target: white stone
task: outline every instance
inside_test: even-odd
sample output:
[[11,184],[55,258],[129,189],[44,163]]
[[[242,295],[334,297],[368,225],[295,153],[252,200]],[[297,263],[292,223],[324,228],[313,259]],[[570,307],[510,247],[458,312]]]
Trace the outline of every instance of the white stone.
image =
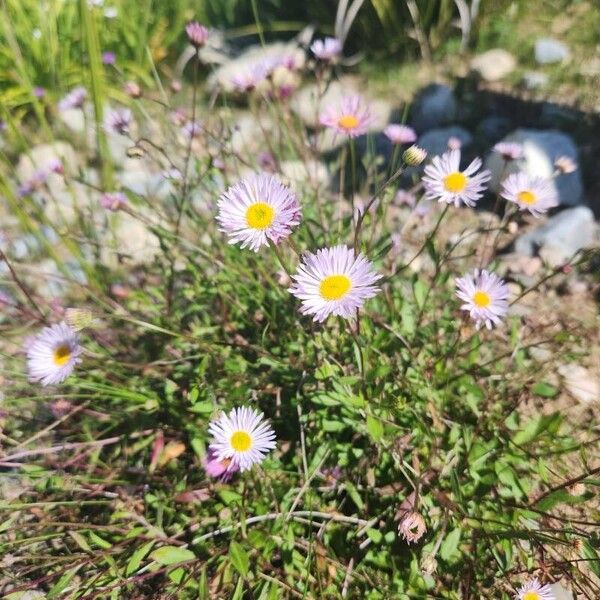
[[[491,151],[484,164],[493,173],[489,188],[494,192],[499,192],[501,188],[501,179],[510,174],[521,170],[532,176],[551,178],[554,171],[554,161],[561,156],[567,156],[579,165],[579,158],[576,146],[572,138],[568,135],[556,130],[541,130],[519,129],[504,137],[503,142],[515,142],[521,144],[524,150],[524,157],[517,161],[513,161],[506,166],[501,156],[497,153]],[[553,179],[553,184],[558,194],[561,205],[574,206],[582,203],[583,187],[580,170],[576,169],[573,173],[562,175]]]
[[329,181],[329,173],[325,165],[318,161],[310,160],[306,162],[298,160],[285,161],[280,164],[282,176],[288,180],[293,184],[300,184],[307,183],[313,185],[327,185]]
[[478,73],[484,80],[492,82],[500,80],[504,78],[508,75],[513,72],[516,67],[516,60],[511,53],[503,49],[497,48],[488,51],[474,57],[471,61],[471,66],[472,70]]
[[581,365],[573,364],[560,365],[558,369],[559,374],[564,378],[566,388],[570,394],[583,404],[587,404],[600,401],[600,381],[587,369]]
[[535,43],[534,52],[536,61],[540,64],[549,64],[562,62],[566,60],[570,57],[570,50],[564,43],[552,38],[540,38]]

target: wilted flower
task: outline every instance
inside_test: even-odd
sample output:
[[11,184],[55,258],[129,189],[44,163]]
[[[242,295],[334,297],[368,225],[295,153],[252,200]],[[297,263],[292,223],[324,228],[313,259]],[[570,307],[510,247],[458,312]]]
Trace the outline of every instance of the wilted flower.
[[556,597],[549,585],[542,585],[537,578],[535,578],[525,583],[521,588],[520,587],[515,595],[515,600],[556,600]]
[[114,52],[110,51],[106,51],[102,53],[102,63],[105,65],[115,65],[116,61],[116,55]]
[[477,330],[483,325],[489,329],[500,324],[502,318],[506,315],[508,308],[509,289],[505,282],[495,274],[484,270],[476,270],[472,273],[456,280],[456,295],[465,302],[460,308],[469,312],[471,317],[476,323]]
[[123,89],[126,94],[132,98],[136,99],[141,97],[142,93],[140,86],[136,82],[128,81],[124,84]]
[[222,481],[229,481],[235,472],[239,471],[239,466],[232,464],[231,458],[226,458],[219,460],[215,452],[211,450],[209,450],[203,460],[203,466],[208,476],[219,479]]
[[514,142],[499,142],[493,147],[493,151],[501,155],[505,161],[513,161],[522,158],[524,154],[524,150],[522,145],[518,143]]
[[577,170],[577,164],[569,157],[564,155],[557,158],[554,163],[554,167],[558,170],[560,174],[568,174],[572,173]]
[[62,322],[43,329],[28,347],[27,354],[29,377],[31,381],[40,382],[43,386],[60,383],[66,379],[72,372],[76,364],[81,361],[78,357],[81,352],[77,335],[66,323]]
[[510,174],[502,184],[501,196],[507,200],[516,204],[522,210],[527,210],[537,218],[548,210],[558,205],[558,198],[553,180],[537,177],[531,177],[523,172]]
[[398,124],[389,124],[384,128],[383,133],[392,143],[397,145],[414,143],[417,138],[416,132],[409,126]]
[[241,248],[249,247],[256,252],[262,246],[266,245],[271,241],[276,244],[288,237],[301,220],[301,209],[296,195],[273,176],[262,174],[254,174],[242,180],[224,192],[219,199],[217,220],[220,225],[220,230],[228,235],[232,244],[241,242]]
[[67,95],[60,100],[58,104],[58,109],[62,111],[75,108],[81,108],[87,96],[87,92],[84,87],[79,86],[70,91]]
[[316,40],[311,44],[310,49],[316,58],[323,61],[328,62],[338,58],[342,51],[342,42],[336,38],[327,37],[323,40]]
[[100,202],[101,206],[106,209],[112,211],[116,211],[121,209],[125,207],[128,203],[127,198],[124,193],[120,192],[114,192],[110,193],[105,193],[101,195]]
[[426,193],[426,197],[457,206],[460,206],[461,202],[468,206],[473,207],[485,189],[485,183],[491,178],[491,174],[487,169],[476,175],[474,174],[481,168],[482,162],[477,157],[464,171],[460,171],[460,150],[451,150],[441,156],[434,157],[431,164],[425,166],[425,175],[422,180]]
[[209,37],[210,33],[208,29],[197,22],[194,21],[187,24],[185,30],[189,41],[194,47],[199,48],[205,45]]
[[320,123],[325,126],[333,129],[336,133],[348,136],[352,138],[365,134],[373,120],[369,107],[363,104],[362,99],[358,96],[349,96],[342,98],[340,106],[328,106],[320,117]]
[[403,160],[406,165],[416,167],[423,163],[427,156],[427,151],[417,145],[413,145],[404,151],[402,156]]
[[124,109],[119,109],[111,110],[106,116],[104,122],[104,128],[109,132],[124,136],[129,134],[130,127],[132,120],[132,111],[124,107]]
[[399,532],[409,544],[418,541],[426,531],[426,526],[423,517],[417,511],[408,511],[402,517],[398,528]]
[[266,454],[276,446],[274,432],[269,423],[263,420],[263,414],[248,407],[241,407],[232,409],[229,415],[223,414],[219,419],[212,421],[209,425],[209,431],[214,438],[209,448],[218,461],[230,460],[226,470],[231,472],[239,468],[242,472],[248,470],[255,464],[262,462]]
[[374,297],[380,291],[376,284],[381,277],[375,270],[371,262],[361,254],[356,257],[353,249],[341,245],[330,248],[324,248],[304,255],[296,273],[291,277],[295,282],[288,290],[302,301],[300,313],[313,315],[313,320],[322,322],[331,314],[351,319],[367,299]]

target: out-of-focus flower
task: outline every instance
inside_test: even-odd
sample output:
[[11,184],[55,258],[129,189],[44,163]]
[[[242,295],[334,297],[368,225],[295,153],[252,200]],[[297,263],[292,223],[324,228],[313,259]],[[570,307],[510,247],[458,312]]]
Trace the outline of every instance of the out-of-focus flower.
[[46,183],[47,179],[48,173],[47,169],[39,169],[33,173],[31,177],[26,181],[20,184],[18,188],[17,193],[19,197],[23,197],[31,195],[34,192],[38,190]]
[[395,145],[407,144],[411,144],[416,141],[417,137],[416,132],[411,127],[400,124],[388,124],[383,131],[384,135]]
[[203,460],[203,466],[207,475],[225,482],[230,480],[235,472],[239,471],[239,466],[233,465],[230,458],[225,458],[220,461],[214,451],[209,450]]
[[325,126],[333,129],[336,133],[348,136],[352,138],[365,134],[373,120],[369,106],[364,104],[362,99],[358,96],[343,97],[339,106],[330,106],[326,108],[320,117],[320,123]]
[[542,585],[537,578],[535,578],[525,583],[521,588],[520,587],[515,595],[515,600],[556,600],[556,597],[549,585]]
[[178,80],[172,80],[170,83],[170,88],[173,93],[177,93],[181,91],[182,89],[182,83]]
[[399,189],[396,194],[394,199],[396,204],[402,206],[402,205],[411,207],[412,209],[416,204],[416,196],[411,192],[403,189]]
[[518,143],[514,142],[499,142],[493,147],[493,151],[501,155],[505,161],[512,161],[520,159],[524,156],[524,150],[522,145]]
[[82,87],[80,86],[73,89],[64,97],[59,101],[58,105],[58,109],[62,111],[75,108],[80,108],[82,107],[87,96],[87,91]]
[[129,134],[130,128],[132,121],[132,113],[130,109],[124,108],[122,109],[117,109],[109,111],[106,116],[104,122],[104,127],[107,132],[125,136]]
[[64,314],[66,323],[71,327],[73,331],[77,332],[94,325],[95,321],[94,316],[91,310],[83,308],[66,308]]
[[455,136],[451,136],[448,140],[447,142],[447,146],[449,150],[460,150],[462,146],[462,142],[459,138]]
[[124,85],[123,89],[126,94],[132,98],[136,99],[141,97],[142,93],[140,86],[135,82],[131,81],[127,81]]
[[118,11],[116,7],[106,7],[104,11],[104,14],[105,18],[109,19],[113,19],[117,17],[118,15]]
[[183,136],[189,140],[190,139],[196,138],[200,136],[202,132],[202,127],[200,123],[196,121],[187,121],[181,129]]
[[39,99],[44,98],[46,94],[46,90],[43,87],[39,86],[35,86],[33,89],[33,96]]
[[296,195],[273,176],[262,174],[253,174],[226,190],[219,199],[217,220],[221,230],[227,234],[231,244],[240,243],[242,248],[249,247],[256,252],[271,241],[276,244],[288,237],[301,220],[301,209]]
[[302,302],[300,313],[313,315],[313,320],[322,322],[331,314],[348,319],[355,316],[356,310],[362,306],[366,300],[375,296],[380,291],[376,284],[381,277],[375,270],[372,263],[362,254],[356,256],[353,249],[341,245],[330,248],[324,248],[304,255],[296,273],[292,277],[295,283],[288,290]]
[[416,167],[423,163],[427,156],[427,151],[417,145],[413,145],[404,151],[402,156],[403,160],[406,165]]
[[60,383],[70,375],[79,361],[78,357],[82,350],[79,344],[78,336],[66,323],[62,322],[43,329],[29,346],[27,352],[28,371],[30,380],[36,382],[40,382],[43,386]]
[[209,447],[218,461],[230,460],[226,471],[232,471],[239,468],[242,472],[248,470],[255,464],[262,462],[266,454],[276,446],[274,431],[268,422],[264,420],[263,414],[248,407],[239,407],[232,410],[229,415],[223,414],[219,419],[212,421],[209,425],[209,431],[214,438]]
[[64,166],[62,162],[59,158],[54,158],[49,160],[45,167],[45,169],[48,173],[52,173],[60,175],[64,175],[65,171]]
[[489,330],[494,325],[498,326],[508,310],[509,289],[505,282],[494,273],[477,269],[472,273],[456,280],[456,296],[465,302],[460,308],[469,312],[470,316],[476,323],[477,330],[484,324]]
[[186,112],[183,108],[179,108],[174,110],[169,113],[169,117],[173,124],[177,126],[183,127],[189,120]]
[[253,91],[269,77],[275,65],[275,63],[271,61],[261,61],[253,65],[250,65],[245,71],[234,74],[231,79],[231,83],[236,91],[245,93]]
[[554,184],[552,180],[539,177],[531,177],[523,172],[518,172],[510,175],[503,181],[502,186],[501,196],[507,200],[514,203],[522,210],[526,210],[537,217],[558,205],[558,198]]
[[105,193],[101,195],[100,202],[101,206],[106,209],[112,211],[117,211],[127,206],[128,202],[127,198],[125,194],[121,192],[113,192],[111,193]]
[[564,155],[557,158],[554,163],[554,166],[560,174],[568,174],[572,173],[578,169],[577,164],[569,156]]
[[106,51],[102,53],[102,63],[105,65],[115,65],[116,63],[116,55],[114,52],[110,51]]
[[263,171],[267,171],[271,172],[275,171],[276,167],[276,163],[273,155],[269,152],[261,152],[258,156],[258,165]]
[[328,62],[335,60],[341,55],[342,49],[342,42],[336,38],[328,37],[322,40],[316,40],[311,44],[310,49],[315,57],[321,61]]
[[491,174],[487,169],[476,174],[483,164],[477,157],[464,171],[460,171],[460,150],[451,150],[441,156],[434,157],[431,164],[425,166],[425,175],[422,180],[426,193],[426,197],[457,206],[463,203],[468,206],[473,207],[483,194],[486,188],[485,184],[489,181]]
[[423,517],[417,511],[408,511],[403,516],[400,521],[398,529],[400,533],[408,543],[415,543],[423,536],[426,531],[426,526]]
[[187,24],[185,29],[189,42],[196,48],[200,48],[204,46],[209,38],[210,32],[208,29],[199,23],[194,21]]

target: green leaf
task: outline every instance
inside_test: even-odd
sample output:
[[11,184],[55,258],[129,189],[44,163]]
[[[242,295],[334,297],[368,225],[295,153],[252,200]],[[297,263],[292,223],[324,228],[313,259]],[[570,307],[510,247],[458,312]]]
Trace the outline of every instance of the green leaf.
[[191,551],[184,548],[173,546],[164,546],[154,551],[149,557],[163,566],[189,561],[195,559],[195,554]]
[[242,577],[246,577],[248,573],[249,567],[249,558],[247,553],[239,543],[232,541],[229,548],[229,555],[231,563]]
[[127,577],[136,572],[144,558],[145,558],[151,549],[155,542],[151,541],[136,550],[132,555],[128,562],[125,573]]
[[600,558],[598,554],[588,540],[585,540],[583,543],[581,553],[582,558],[587,559],[587,565],[593,572],[597,577],[600,577]]
[[559,393],[557,389],[553,386],[548,383],[544,382],[539,382],[532,387],[532,392],[537,395],[543,397],[547,398],[551,398],[555,397]]
[[68,585],[77,572],[83,565],[80,564],[76,566],[64,573],[53,587],[49,591],[47,595],[47,600],[52,600],[59,597]]
[[111,544],[93,532],[89,533],[90,540],[93,544],[100,548],[104,549],[108,549],[112,547],[112,544]]
[[369,528],[366,532],[368,536],[375,544],[379,544],[382,540],[383,539],[383,535],[380,530],[376,529]]
[[229,490],[223,489],[218,492],[223,502],[227,505],[234,503],[240,503],[242,496],[236,492]]
[[456,528],[447,535],[441,545],[440,550],[440,556],[443,560],[447,561],[451,561],[451,560],[457,552],[461,536],[461,528]]
[[382,438],[384,433],[384,429],[382,424],[380,420],[376,418],[371,415],[367,415],[367,419],[366,423],[367,429],[372,438],[376,441],[380,441]]

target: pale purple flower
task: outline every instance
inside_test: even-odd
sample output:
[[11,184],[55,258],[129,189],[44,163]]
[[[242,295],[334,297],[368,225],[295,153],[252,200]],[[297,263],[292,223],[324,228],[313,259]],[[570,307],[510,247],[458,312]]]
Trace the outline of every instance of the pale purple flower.
[[532,177],[523,172],[510,174],[502,183],[502,187],[501,196],[507,200],[516,204],[520,210],[526,210],[537,217],[546,212],[551,208],[558,206],[559,201],[553,180],[540,177]]
[[202,132],[202,125],[196,121],[192,121],[190,120],[185,123],[181,129],[183,136],[189,140],[190,139],[196,138],[200,136]]
[[351,319],[367,299],[374,297],[380,291],[376,284],[381,277],[375,270],[372,263],[361,254],[356,257],[353,249],[341,245],[330,248],[324,248],[304,255],[296,273],[292,277],[295,283],[288,290],[302,301],[300,313],[313,315],[313,320],[322,322],[331,314]]
[[58,109],[61,111],[82,107],[87,96],[87,91],[82,87],[80,86],[73,89],[64,97],[59,101],[58,105]]
[[209,449],[203,460],[203,466],[207,475],[210,477],[218,479],[221,481],[225,482],[230,480],[235,472],[239,471],[239,467],[235,464],[232,464],[231,458],[226,458],[219,460],[215,452]]
[[460,150],[450,150],[441,156],[434,157],[431,164],[425,166],[425,175],[422,180],[426,193],[426,197],[457,206],[460,206],[461,202],[472,208],[481,197],[491,176],[487,169],[476,174],[483,164],[479,158],[474,159],[464,171],[460,171]]
[[29,377],[32,382],[40,382],[43,386],[61,383],[71,374],[80,359],[78,358],[82,350],[79,344],[78,336],[66,323],[62,322],[43,329],[27,347],[27,358]]
[[210,35],[210,31],[205,27],[197,22],[194,21],[187,24],[185,30],[189,41],[194,47],[199,48],[205,45]]
[[232,410],[229,414],[222,414],[220,418],[209,423],[209,432],[213,436],[213,440],[209,447],[216,459],[220,461],[229,460],[227,468],[229,472],[238,469],[243,472],[250,469],[253,465],[263,461],[266,454],[276,446],[275,439],[275,434],[270,424],[264,420],[263,414],[248,407],[239,407]]
[[273,156],[270,152],[261,152],[258,156],[258,165],[263,171],[267,171],[272,172],[276,170],[276,164],[275,160]]
[[35,171],[29,179],[19,185],[17,192],[19,197],[23,197],[28,196],[42,187],[46,183],[48,174],[48,169],[40,169]]
[[125,136],[129,134],[131,124],[133,118],[131,110],[126,108],[121,109],[117,109],[109,111],[106,116],[104,122],[104,127],[107,132]]
[[328,106],[320,116],[320,123],[325,126],[331,128],[338,134],[346,135],[352,138],[365,134],[373,120],[369,106],[364,104],[362,99],[358,96],[347,96],[341,99],[340,106]]
[[416,205],[416,198],[415,194],[407,190],[399,189],[396,193],[394,200],[396,204],[401,206],[403,205],[412,208]]
[[248,247],[256,252],[271,241],[276,244],[289,236],[301,220],[301,208],[295,193],[273,176],[264,174],[253,174],[227,189],[219,199],[217,220],[220,226],[220,230],[228,235],[230,244],[241,243],[242,248]]
[[505,282],[494,273],[482,270],[475,269],[472,273],[456,279],[456,296],[465,302],[460,308],[469,312],[470,316],[476,323],[477,330],[484,324],[489,330],[494,325],[498,326],[508,310],[509,289]]
[[521,588],[519,588],[514,596],[515,600],[556,600],[556,597],[551,588],[550,585],[542,585],[537,578],[535,578],[525,583]]
[[231,83],[236,90],[240,92],[250,92],[260,85],[271,73],[274,65],[267,61],[262,61],[248,67],[245,71],[234,74],[231,79]]
[[41,98],[45,97],[46,92],[44,88],[40,86],[35,86],[33,89],[33,94],[36,98],[41,99]]
[[59,175],[64,175],[65,171],[64,166],[62,162],[59,158],[53,158],[48,161],[44,169],[49,173],[53,173]]
[[554,167],[558,170],[560,174],[568,174],[572,173],[577,170],[577,165],[574,160],[564,154],[556,159],[554,163]]
[[142,96],[142,91],[140,87],[136,82],[132,81],[127,81],[123,87],[124,92],[129,96],[136,99]]
[[327,37],[322,40],[316,40],[311,44],[310,49],[316,58],[325,62],[331,61],[339,57],[342,51],[342,43],[338,38]]
[[447,146],[449,150],[460,150],[462,146],[462,142],[459,138],[455,136],[451,136],[447,141]]
[[114,52],[110,51],[106,51],[102,53],[102,63],[105,65],[115,65],[116,63],[116,55]]
[[524,156],[524,150],[522,144],[514,142],[499,142],[493,147],[493,151],[501,155],[505,161],[514,161],[520,159]]
[[417,137],[416,133],[412,127],[400,124],[388,124],[383,131],[384,135],[395,145],[407,144],[411,144],[416,141]]
[[128,202],[127,198],[125,194],[121,192],[114,192],[110,193],[105,193],[101,195],[100,202],[101,206],[106,209],[112,211],[116,211],[122,209],[127,206]]

